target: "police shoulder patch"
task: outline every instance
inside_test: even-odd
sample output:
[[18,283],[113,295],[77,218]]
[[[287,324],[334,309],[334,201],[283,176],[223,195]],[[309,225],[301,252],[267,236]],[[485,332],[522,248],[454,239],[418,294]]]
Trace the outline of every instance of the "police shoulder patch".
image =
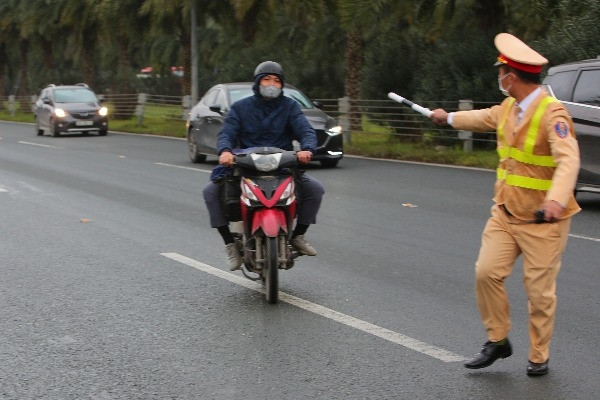
[[561,138],[565,138],[568,134],[569,132],[569,128],[567,124],[563,121],[559,121],[555,123],[554,128],[555,133]]

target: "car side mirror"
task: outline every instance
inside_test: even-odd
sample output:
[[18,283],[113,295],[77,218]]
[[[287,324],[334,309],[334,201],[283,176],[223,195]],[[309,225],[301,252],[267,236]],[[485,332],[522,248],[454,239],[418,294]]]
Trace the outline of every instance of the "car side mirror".
[[323,107],[323,103],[319,101],[312,101],[315,107],[320,108],[318,109],[322,109]]
[[47,98],[43,98],[42,101],[44,104],[51,105],[52,103],[50,99],[46,97]]
[[219,105],[213,105],[208,108],[215,113],[222,114],[221,110],[221,106]]

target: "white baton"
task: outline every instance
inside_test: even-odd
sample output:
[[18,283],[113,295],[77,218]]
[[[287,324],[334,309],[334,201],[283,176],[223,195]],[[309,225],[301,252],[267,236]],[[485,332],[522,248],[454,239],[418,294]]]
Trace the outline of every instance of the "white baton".
[[433,112],[429,109],[416,104],[397,94],[392,92],[390,92],[389,94],[388,92],[388,97],[396,102],[404,104],[412,108],[412,109],[426,117],[431,118]]

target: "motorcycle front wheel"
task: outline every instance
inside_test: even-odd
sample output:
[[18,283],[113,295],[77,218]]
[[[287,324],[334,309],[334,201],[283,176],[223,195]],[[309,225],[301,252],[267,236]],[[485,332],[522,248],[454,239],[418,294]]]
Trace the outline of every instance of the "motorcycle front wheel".
[[279,249],[277,237],[267,237],[266,239],[265,264],[263,274],[265,284],[266,298],[269,303],[278,303],[278,264],[279,258],[278,249]]

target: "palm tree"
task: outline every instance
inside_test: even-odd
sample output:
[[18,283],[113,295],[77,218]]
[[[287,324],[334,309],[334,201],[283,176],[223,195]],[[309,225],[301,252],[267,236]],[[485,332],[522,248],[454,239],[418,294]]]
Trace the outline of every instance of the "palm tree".
[[[110,48],[116,48],[117,65],[116,78],[112,82],[111,93],[128,94],[134,92],[133,82],[134,74],[130,55],[132,51],[133,43],[139,43],[144,36],[148,19],[140,15],[140,9],[145,1],[141,0],[103,0],[96,5],[96,10],[99,21],[100,33],[99,37]],[[135,112],[135,105],[130,102],[115,102],[114,116],[121,118],[129,118]]]
[[41,61],[44,67],[31,79],[39,85],[40,81],[46,82],[54,82],[57,78],[54,70],[55,66],[54,54],[56,39],[61,34],[60,19],[60,15],[64,1],[60,0],[53,3],[53,7],[49,7],[43,2],[38,1],[32,2],[20,2],[18,8],[18,13],[21,18],[20,23],[21,36],[29,38],[33,51],[37,54],[41,54]]
[[367,2],[359,0],[337,0],[337,10],[342,27],[345,31],[346,42],[345,59],[346,66],[345,85],[345,94],[350,100],[350,130],[361,130],[361,116],[357,106],[352,100],[357,100],[361,98],[360,86],[362,79],[362,71],[364,67],[364,51],[365,45],[382,23],[397,23],[402,19],[411,19],[411,1],[379,0]]
[[61,28],[68,38],[66,49],[67,49],[66,56],[71,58],[77,64],[82,64],[84,78],[86,83],[93,87],[96,80],[95,64],[97,52],[98,32],[100,28],[100,22],[96,10],[97,1],[93,0],[80,0],[78,1],[65,1],[61,13]]
[[10,39],[16,37],[16,26],[13,19],[11,3],[7,2],[0,2],[0,110],[4,105],[5,81],[5,77],[9,76],[8,71],[8,62],[9,60],[7,50]]
[[[150,18],[153,29],[152,33],[158,35],[164,35],[176,37],[182,50],[183,63],[185,70],[183,81],[182,94],[187,94],[191,93],[191,78],[190,74],[191,68],[191,48],[190,17],[191,4],[189,0],[145,0],[143,5],[140,10],[141,14]],[[208,2],[202,2],[203,5]]]

